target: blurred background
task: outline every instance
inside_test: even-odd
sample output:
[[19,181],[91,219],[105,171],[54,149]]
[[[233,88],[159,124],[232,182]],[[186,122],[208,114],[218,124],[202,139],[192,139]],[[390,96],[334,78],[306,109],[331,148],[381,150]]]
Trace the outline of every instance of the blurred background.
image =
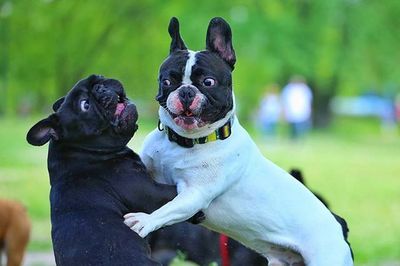
[[[174,15],[181,21],[181,35],[191,50],[204,50],[207,25],[212,16],[221,16],[230,23],[233,33],[233,43],[237,58],[233,81],[239,118],[259,145],[265,156],[287,170],[295,167],[302,170],[308,186],[325,197],[334,211],[347,219],[350,229],[350,239],[356,258],[356,265],[400,265],[400,141],[399,137],[400,103],[400,0],[375,1],[357,0],[313,1],[309,0],[229,1],[170,1],[144,0],[130,1],[0,0],[0,198],[16,199],[25,205],[32,222],[32,231],[28,251],[32,253],[51,251],[48,192],[49,188],[46,165],[47,147],[30,147],[25,140],[25,134],[36,121],[51,112],[51,104],[66,93],[78,80],[95,73],[120,79],[139,109],[139,133],[129,145],[138,152],[145,135],[157,125],[157,104],[154,98],[158,89],[157,78],[159,65],[168,55],[170,40],[167,30],[169,19]],[[289,117],[290,108],[304,114],[302,119],[294,121]],[[296,106],[290,107],[293,98]]]

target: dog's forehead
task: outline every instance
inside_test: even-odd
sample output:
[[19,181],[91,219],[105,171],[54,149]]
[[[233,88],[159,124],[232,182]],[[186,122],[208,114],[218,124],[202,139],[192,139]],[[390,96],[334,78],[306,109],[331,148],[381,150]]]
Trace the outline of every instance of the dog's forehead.
[[165,74],[165,72],[174,71],[181,73],[184,71],[186,63],[189,58],[189,52],[186,50],[180,50],[170,54],[162,64],[160,68],[160,74]]
[[[195,55],[194,63],[192,69],[196,74],[201,75],[224,75],[231,72],[231,70],[227,64],[220,58],[215,54],[205,50],[206,51],[192,52],[196,54]],[[170,73],[184,74],[186,66],[188,62],[190,55],[189,50],[180,50],[171,54],[163,63],[160,68],[160,76],[166,75],[167,76],[172,74]]]
[[219,57],[215,54],[208,51],[201,51],[196,54],[196,63],[194,64],[192,72],[207,75],[213,74],[214,75],[224,75],[228,74],[232,71],[231,70],[227,64]]
[[75,101],[80,100],[83,98],[87,98],[89,94],[89,84],[86,78],[82,80],[78,81],[72,88],[65,96],[64,98],[64,102],[61,107],[60,110],[65,110],[65,108],[71,108],[71,104]]
[[79,81],[74,85],[69,94],[71,94],[75,95],[79,94],[83,92],[88,92],[91,86],[90,85],[90,80],[87,78]]

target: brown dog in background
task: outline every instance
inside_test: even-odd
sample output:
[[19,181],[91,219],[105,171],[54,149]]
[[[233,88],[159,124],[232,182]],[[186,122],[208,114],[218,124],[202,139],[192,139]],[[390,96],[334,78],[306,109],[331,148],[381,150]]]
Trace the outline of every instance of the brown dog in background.
[[[0,253],[4,247],[7,258],[7,266],[17,266],[22,265],[23,256],[29,239],[31,225],[25,208],[23,205],[16,201],[0,199]],[[0,265],[1,263],[1,257],[0,259]]]

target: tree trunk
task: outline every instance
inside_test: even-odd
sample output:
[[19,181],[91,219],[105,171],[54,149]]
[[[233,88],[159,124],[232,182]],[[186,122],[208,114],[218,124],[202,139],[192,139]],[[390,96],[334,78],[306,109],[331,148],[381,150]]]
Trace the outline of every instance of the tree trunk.
[[332,77],[329,82],[325,83],[327,85],[321,85],[314,81],[316,80],[310,80],[309,85],[313,92],[313,114],[312,118],[314,127],[319,128],[323,128],[329,126],[332,120],[332,112],[330,106],[331,101],[335,95],[337,88],[337,77]]

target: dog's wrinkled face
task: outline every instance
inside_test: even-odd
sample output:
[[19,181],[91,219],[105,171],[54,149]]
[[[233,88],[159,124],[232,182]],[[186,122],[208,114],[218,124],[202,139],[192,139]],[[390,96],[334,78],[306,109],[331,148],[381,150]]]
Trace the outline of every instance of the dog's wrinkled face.
[[212,19],[208,27],[206,44],[206,50],[198,52],[194,52],[187,49],[179,33],[179,25],[176,18],[172,18],[169,27],[169,32],[172,39],[169,57],[164,62],[160,67],[159,80],[159,92],[156,98],[161,106],[170,117],[174,124],[184,130],[189,132],[199,130],[203,127],[225,118],[229,111],[233,110],[232,80],[231,73],[233,69],[235,61],[235,54],[232,46],[230,26],[222,19],[218,18]]
[[42,145],[51,139],[78,147],[100,150],[111,150],[125,146],[137,129],[136,121],[137,123],[138,116],[135,105],[130,102],[126,97],[122,84],[118,81],[114,79],[108,79],[101,76],[93,75],[78,82],[66,96],[58,100],[53,106],[55,113],[37,123],[28,133],[27,138],[28,142],[34,145]]

